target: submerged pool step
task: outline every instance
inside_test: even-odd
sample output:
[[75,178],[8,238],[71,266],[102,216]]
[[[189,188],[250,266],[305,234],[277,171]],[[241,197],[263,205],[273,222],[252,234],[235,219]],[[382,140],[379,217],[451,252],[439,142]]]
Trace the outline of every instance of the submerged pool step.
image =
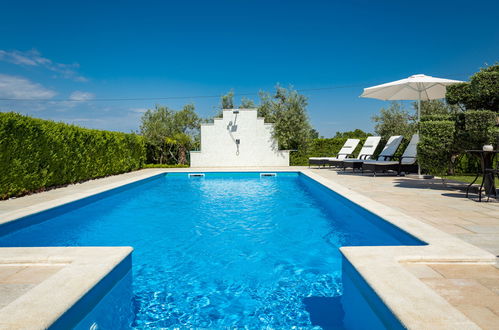
[[260,177],[276,177],[277,175],[277,173],[260,173]]
[[188,177],[191,178],[204,178],[205,176],[205,174],[203,173],[188,173]]

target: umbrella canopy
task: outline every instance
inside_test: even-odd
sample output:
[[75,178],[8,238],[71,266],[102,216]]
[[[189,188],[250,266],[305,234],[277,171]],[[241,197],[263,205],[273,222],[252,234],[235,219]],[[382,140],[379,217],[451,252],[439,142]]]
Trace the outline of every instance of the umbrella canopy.
[[404,79],[399,80],[367,88],[365,88],[361,96],[362,97],[373,98],[383,100],[430,100],[444,98],[445,96],[447,86],[452,84],[461,83],[462,81],[438,78],[421,74],[417,74]]
[[420,117],[420,101],[423,101],[444,98],[446,93],[446,87],[450,85],[463,82],[462,81],[438,78],[421,74],[417,74],[404,79],[399,80],[367,88],[365,88],[361,96],[361,97],[372,98],[383,100],[418,100],[418,121]]

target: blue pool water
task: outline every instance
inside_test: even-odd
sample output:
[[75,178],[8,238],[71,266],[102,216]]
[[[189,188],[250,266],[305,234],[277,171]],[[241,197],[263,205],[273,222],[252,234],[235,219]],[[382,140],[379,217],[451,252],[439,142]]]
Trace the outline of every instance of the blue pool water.
[[[260,177],[259,173],[207,173],[205,178],[188,178],[185,172],[165,175],[81,202],[52,211],[45,216],[46,220],[24,228],[10,227],[0,228],[0,246],[133,246],[133,320],[129,326],[138,328],[177,327],[227,327],[270,328],[309,327],[320,324],[321,320],[314,322],[314,310],[320,310],[323,298],[341,297],[343,288],[341,276],[342,258],[338,247],[356,245],[419,245],[423,243],[352,203],[305,176],[297,173],[279,173],[277,177]],[[342,315],[327,316],[340,328]],[[29,223],[29,218],[19,221]]]

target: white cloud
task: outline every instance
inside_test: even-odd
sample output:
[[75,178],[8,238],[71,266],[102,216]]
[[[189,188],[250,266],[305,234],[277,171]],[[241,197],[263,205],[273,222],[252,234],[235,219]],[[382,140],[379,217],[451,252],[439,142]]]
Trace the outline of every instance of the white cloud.
[[144,113],[149,109],[145,108],[130,108],[131,113],[132,112],[139,113]]
[[92,93],[79,91],[75,91],[71,93],[69,99],[73,101],[87,101],[92,99],[96,96]]
[[49,99],[57,94],[55,91],[48,89],[37,83],[35,83],[23,77],[0,74],[0,98],[19,99]]
[[78,74],[77,70],[79,67],[78,63],[69,64],[57,63],[49,59],[42,56],[36,49],[33,49],[25,52],[17,50],[8,51],[4,50],[0,50],[0,61],[8,62],[17,65],[33,67],[42,67],[56,73],[59,76],[66,79],[70,79],[81,82],[86,82],[88,79]]

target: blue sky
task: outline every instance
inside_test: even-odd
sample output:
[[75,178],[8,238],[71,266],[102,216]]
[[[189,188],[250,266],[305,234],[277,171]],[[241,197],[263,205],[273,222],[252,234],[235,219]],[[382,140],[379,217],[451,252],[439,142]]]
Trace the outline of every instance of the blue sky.
[[[126,131],[137,130],[143,110],[158,104],[179,108],[186,103],[194,103],[199,114],[204,117],[214,116],[219,100],[215,98],[192,98],[201,95],[221,95],[231,89],[237,94],[256,93],[260,90],[272,90],[276,83],[301,89],[333,88],[302,92],[310,98],[308,110],[312,125],[328,138],[336,132],[358,128],[372,132],[371,116],[388,104],[382,101],[358,98],[363,88],[420,73],[447,78],[465,80],[482,66],[499,61],[499,1],[317,1],[259,1],[255,0],[207,1],[0,1],[0,98],[31,99],[27,101],[0,101],[0,111],[15,111],[38,117],[73,123],[86,127]],[[151,98],[147,100],[105,102],[96,100],[110,98]],[[171,96],[187,98],[166,100],[154,99]]]

